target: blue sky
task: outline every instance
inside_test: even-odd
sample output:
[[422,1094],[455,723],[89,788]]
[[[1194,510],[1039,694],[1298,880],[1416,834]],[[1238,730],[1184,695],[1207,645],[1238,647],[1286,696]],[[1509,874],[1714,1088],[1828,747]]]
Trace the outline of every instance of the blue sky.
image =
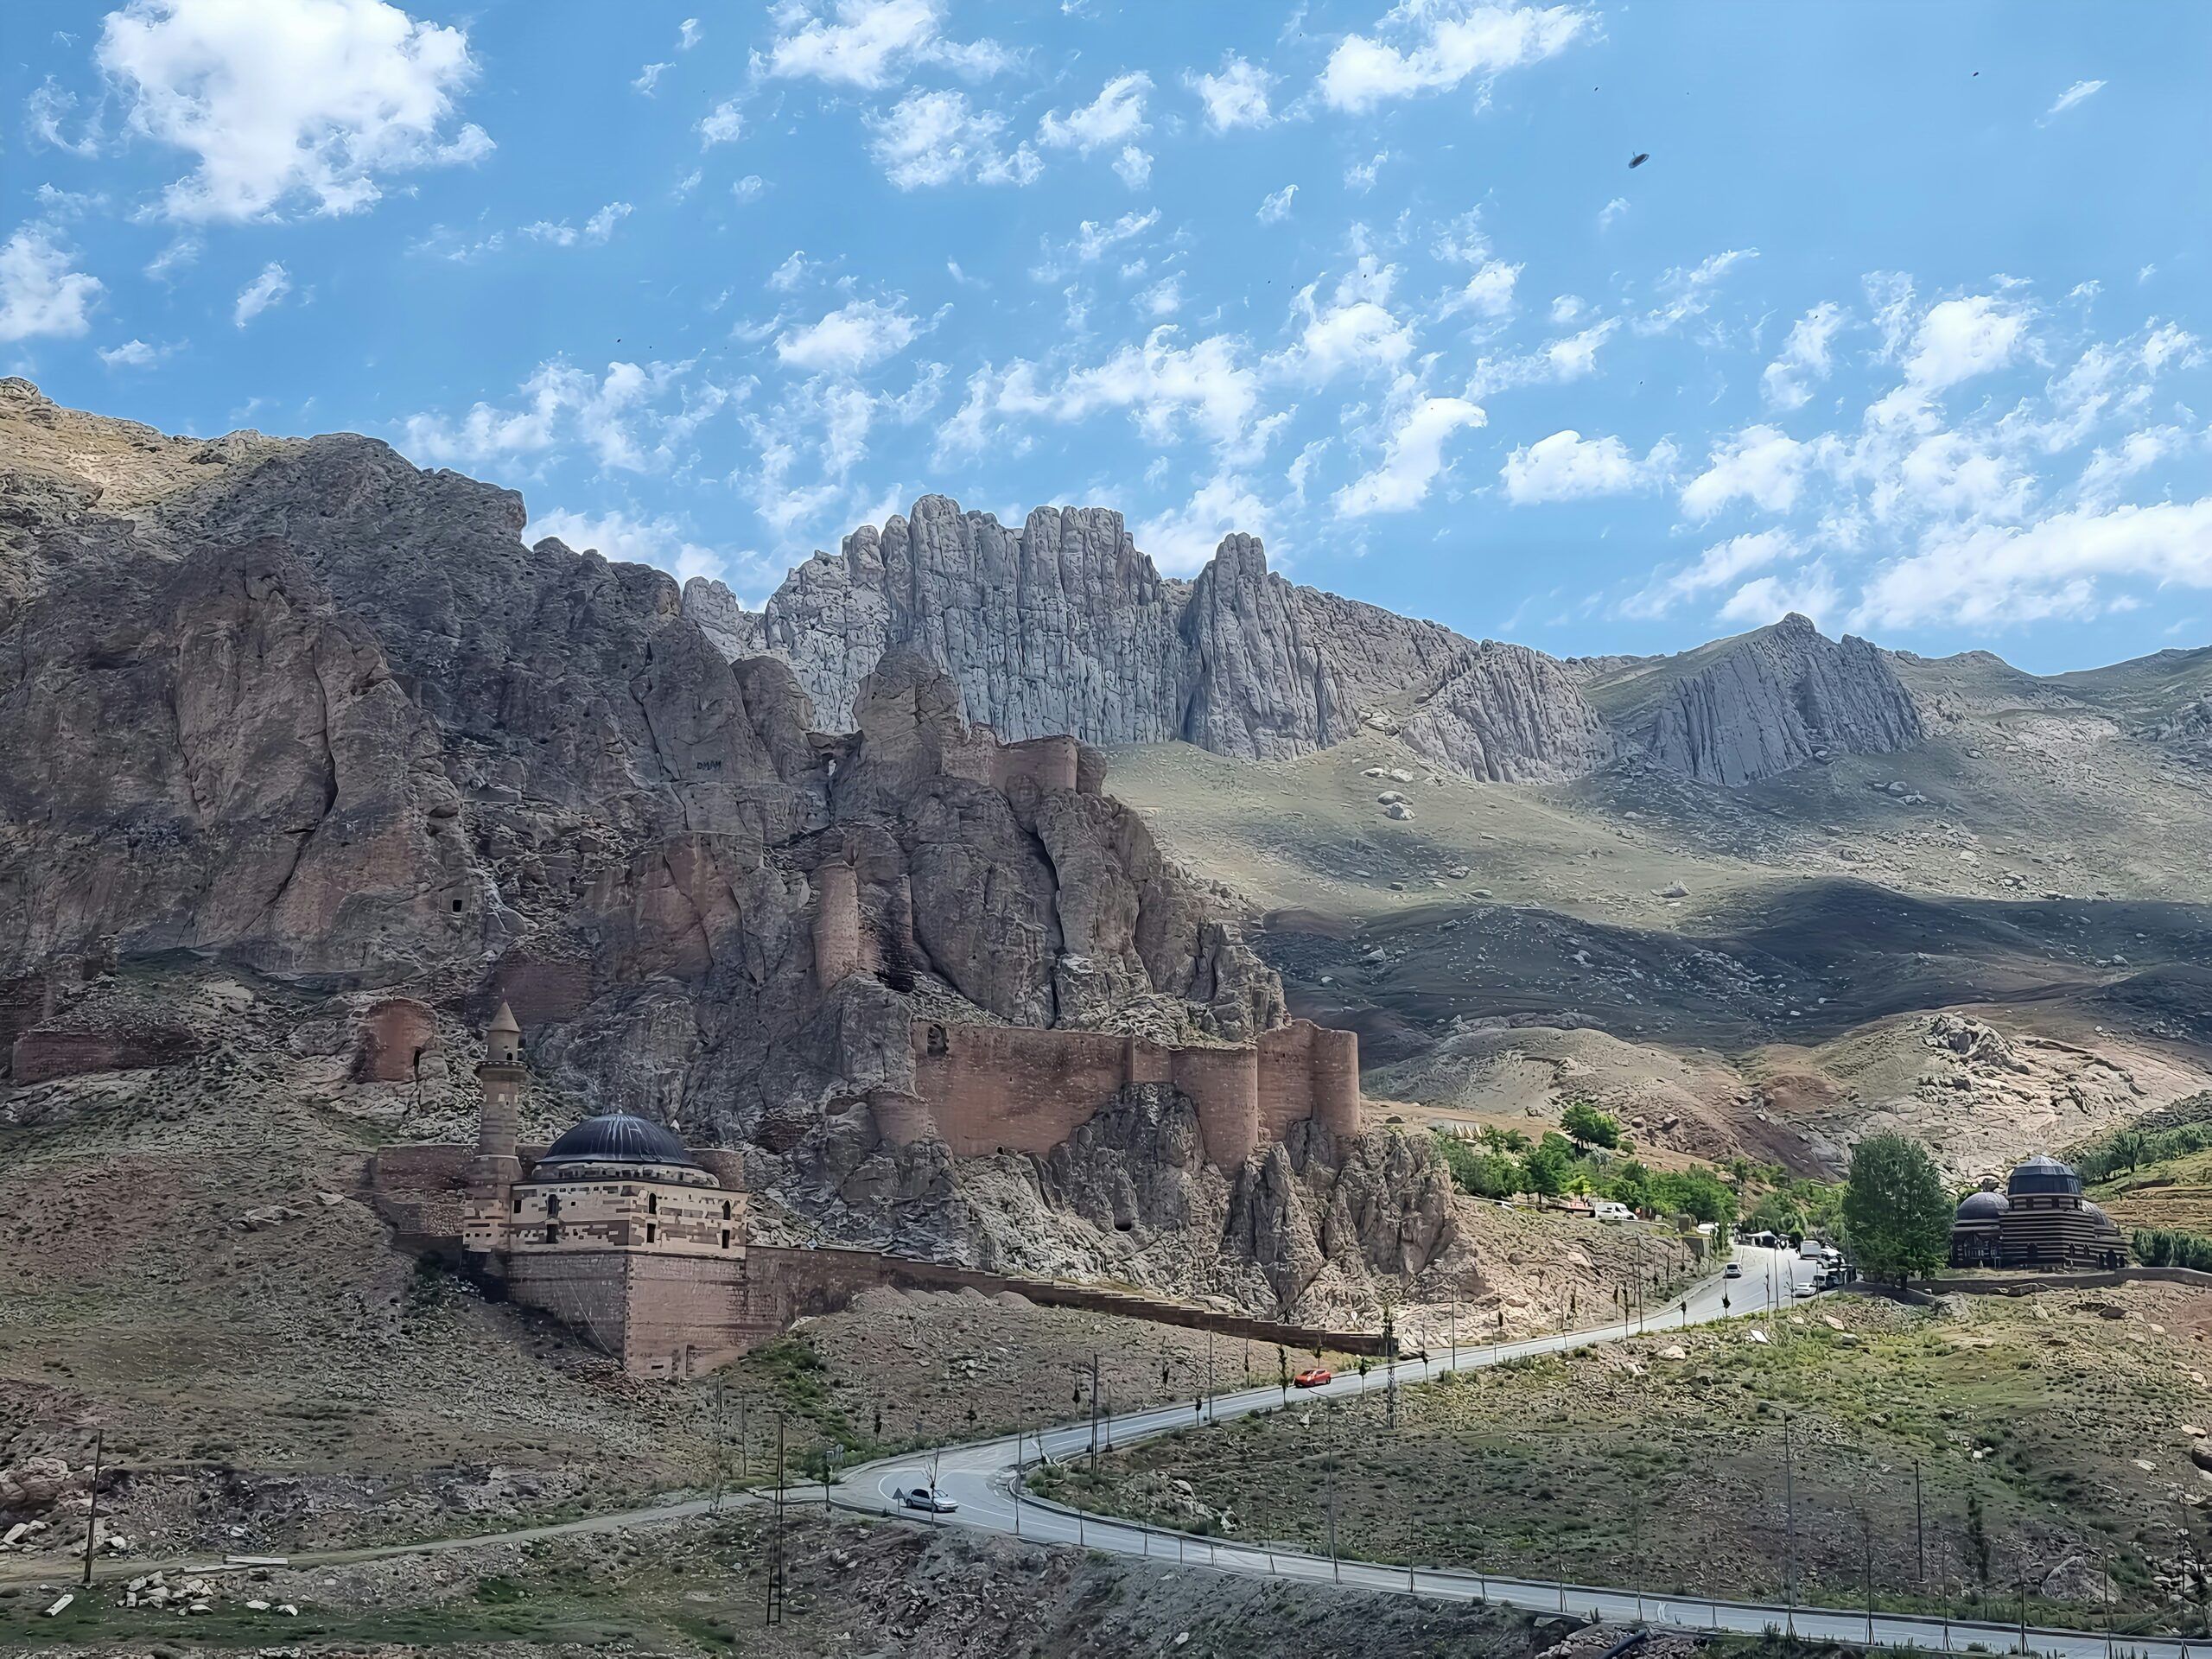
[[1116,506],[1165,571],[1190,575],[1229,529],[1255,531],[1295,579],[1558,652],[1669,651],[1802,608],[1824,626],[1934,653],[1981,645],[2049,671],[2212,638],[2211,217],[2202,91],[2212,17],[2202,6],[1889,4],[1487,6],[1434,0],[1286,7],[849,0],[760,5],[347,0],[15,0],[8,36],[0,225],[0,364],[65,402],[191,432],[354,430],[524,492],[537,532],[725,581],[757,605],[789,563],[934,489],[1010,519],[1040,502]]

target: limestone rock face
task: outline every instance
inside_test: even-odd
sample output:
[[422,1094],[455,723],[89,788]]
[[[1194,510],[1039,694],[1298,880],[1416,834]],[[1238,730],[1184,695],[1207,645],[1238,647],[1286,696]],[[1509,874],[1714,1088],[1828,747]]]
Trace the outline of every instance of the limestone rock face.
[[683,605],[726,655],[763,651],[788,663],[826,726],[851,724],[860,686],[887,652],[909,649],[947,671],[969,717],[1012,741],[1065,733],[1090,745],[1181,741],[1236,759],[1289,760],[1373,729],[1398,736],[1436,765],[1486,782],[1568,782],[1631,753],[1708,784],[1743,785],[1809,761],[1821,751],[1879,753],[1920,741],[1918,711],[1884,657],[1861,640],[1827,641],[1801,617],[1681,659],[1603,658],[1566,664],[1522,646],[1467,640],[1449,629],[1291,583],[1269,570],[1259,540],[1232,533],[1192,583],[1161,579],[1113,512],[1037,508],[1017,531],[939,496],[924,496],[908,515],[851,532],[837,555],[819,553],[795,569],[756,617],[715,583],[691,582]]
[[1585,775],[1613,758],[1616,740],[1560,661],[1525,647],[1486,641],[1454,652],[1436,684],[1419,698],[1416,709],[1397,723],[1398,735],[1412,748],[1439,765],[1475,779],[1495,782],[1558,782]]
[[1917,708],[1890,664],[1872,645],[1853,636],[1831,642],[1802,615],[1793,613],[1770,627],[1691,653],[1703,662],[1675,677],[1642,714],[1630,735],[1655,763],[1705,783],[1734,786],[1772,777],[1828,753],[1886,753],[1921,741],[1922,725]]

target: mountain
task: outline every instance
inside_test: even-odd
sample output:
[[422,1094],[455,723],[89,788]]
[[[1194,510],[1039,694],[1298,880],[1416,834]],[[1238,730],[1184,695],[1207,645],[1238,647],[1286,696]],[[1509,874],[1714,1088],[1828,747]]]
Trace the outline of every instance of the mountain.
[[1915,707],[1884,654],[1861,640],[1827,641],[1802,616],[1675,658],[1571,665],[1522,646],[1469,640],[1446,627],[1290,583],[1269,569],[1257,537],[1230,535],[1193,582],[1162,579],[1112,511],[1039,507],[1016,531],[934,494],[795,568],[760,613],[747,613],[722,584],[696,577],[685,586],[684,608],[733,660],[766,652],[787,662],[825,720],[842,719],[861,677],[892,646],[918,650],[950,673],[973,716],[1014,740],[1061,732],[1098,745],[1181,741],[1229,757],[1276,761],[1337,746],[1369,729],[1394,733],[1435,764],[1484,781],[1560,782],[1630,757],[1716,785],[1752,783],[1834,753],[1881,753],[1918,741]]

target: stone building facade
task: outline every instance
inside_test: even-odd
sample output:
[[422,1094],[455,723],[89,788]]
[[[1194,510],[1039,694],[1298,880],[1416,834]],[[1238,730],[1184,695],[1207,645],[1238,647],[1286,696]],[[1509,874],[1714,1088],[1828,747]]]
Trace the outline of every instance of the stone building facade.
[[2099,1206],[2085,1198],[2079,1174],[2069,1166],[2039,1154],[2012,1169],[2000,1193],[1995,1177],[1985,1178],[1979,1190],[1967,1195],[1956,1207],[1949,1250],[1950,1265],[1965,1268],[2109,1269],[2125,1265],[2128,1251],[2120,1230]]

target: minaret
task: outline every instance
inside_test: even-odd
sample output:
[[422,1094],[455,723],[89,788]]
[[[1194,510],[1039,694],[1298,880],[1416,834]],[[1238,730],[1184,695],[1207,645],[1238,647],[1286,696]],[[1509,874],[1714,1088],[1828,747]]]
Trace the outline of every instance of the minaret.
[[505,1189],[520,1179],[522,1173],[517,1150],[520,1092],[526,1075],[522,1061],[520,1027],[505,1001],[486,1033],[486,1058],[476,1070],[482,1092],[478,1144],[467,1176],[471,1190]]

